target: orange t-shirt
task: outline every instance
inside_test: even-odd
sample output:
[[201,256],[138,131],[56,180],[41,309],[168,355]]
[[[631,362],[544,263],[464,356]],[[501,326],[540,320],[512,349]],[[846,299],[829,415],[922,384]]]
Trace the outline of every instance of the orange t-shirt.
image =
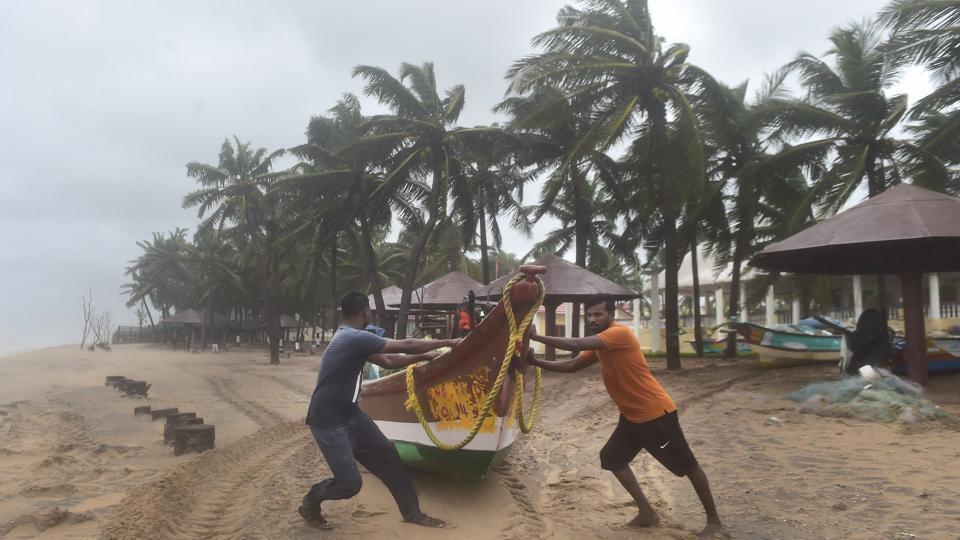
[[601,366],[603,382],[611,398],[627,420],[637,423],[650,421],[677,409],[672,399],[653,376],[634,333],[627,327],[615,323],[597,335],[605,343],[606,349],[581,352],[586,357],[593,355],[598,358]]

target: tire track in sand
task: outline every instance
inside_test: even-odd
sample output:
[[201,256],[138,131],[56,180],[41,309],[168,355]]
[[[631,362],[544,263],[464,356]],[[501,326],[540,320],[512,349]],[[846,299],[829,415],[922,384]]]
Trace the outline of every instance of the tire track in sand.
[[285,483],[296,461],[313,451],[311,435],[305,426],[298,422],[287,421],[247,436],[223,448],[211,450],[163,475],[159,480],[135,490],[123,501],[115,518],[102,529],[103,537],[113,539],[211,538],[244,538],[263,516],[278,511],[277,504],[287,505],[288,501],[277,501],[266,492],[282,478],[281,485]]
[[511,526],[505,528],[503,537],[507,539],[532,538],[538,537],[544,532],[545,524],[541,513],[531,499],[526,487],[521,479],[514,471],[508,461],[493,467],[495,471],[502,481],[502,483],[513,499],[516,504],[510,516]]

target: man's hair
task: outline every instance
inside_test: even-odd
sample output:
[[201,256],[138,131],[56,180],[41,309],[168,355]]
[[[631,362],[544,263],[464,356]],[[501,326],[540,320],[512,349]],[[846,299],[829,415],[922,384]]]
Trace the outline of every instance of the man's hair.
[[584,303],[584,308],[587,309],[602,303],[609,313],[614,314],[616,306],[614,300],[610,295],[604,294],[600,294],[589,297]]
[[362,314],[365,310],[369,309],[369,302],[367,296],[358,291],[350,291],[343,296],[340,303],[342,317],[345,319],[355,317]]

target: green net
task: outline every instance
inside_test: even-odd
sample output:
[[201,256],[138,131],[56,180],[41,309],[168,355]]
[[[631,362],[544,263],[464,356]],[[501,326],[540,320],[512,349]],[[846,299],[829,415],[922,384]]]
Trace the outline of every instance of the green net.
[[949,421],[953,419],[946,411],[923,397],[921,388],[912,382],[900,378],[885,370],[875,370],[871,368],[860,375],[845,378],[835,381],[814,383],[788,395],[788,399],[800,403],[799,411],[830,417],[854,418],[878,422],[899,422],[908,424],[929,420]]

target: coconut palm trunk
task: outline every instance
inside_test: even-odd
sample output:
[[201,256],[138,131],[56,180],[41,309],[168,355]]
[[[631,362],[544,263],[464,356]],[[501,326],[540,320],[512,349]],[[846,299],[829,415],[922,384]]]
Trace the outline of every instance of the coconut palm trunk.
[[331,320],[336,324],[337,318],[337,310],[338,298],[337,281],[338,259],[338,237],[335,233],[331,239],[329,267],[329,277],[331,316]]
[[697,236],[695,227],[693,229],[691,243],[691,259],[692,263],[691,267],[692,271],[694,330],[694,347],[698,357],[702,357],[704,353],[702,326],[702,316],[700,306],[700,288],[698,262],[698,255],[699,249]]
[[201,327],[201,350],[204,351],[207,349],[208,343],[209,330],[212,318],[213,298],[212,291],[208,291],[207,296],[204,316]]
[[482,281],[484,285],[488,285],[491,281],[490,278],[487,237],[486,224],[486,212],[482,203],[481,203],[478,214],[479,220],[480,253],[481,257],[482,277]]
[[401,303],[398,314],[397,340],[406,338],[407,322],[408,313],[417,272],[419,268],[419,263],[431,235],[437,224],[440,202],[440,192],[442,188],[443,174],[443,168],[439,157],[442,150],[436,147],[432,149],[434,162],[433,182],[428,204],[428,219],[417,236],[411,250],[410,256],[406,262],[402,287]]
[[373,290],[374,302],[377,313],[377,317],[378,325],[386,330],[390,337],[395,335],[394,329],[390,328],[388,322],[388,318],[382,292],[382,283],[380,279],[379,266],[377,261],[376,252],[373,245],[372,232],[369,220],[365,212],[361,212],[360,217],[360,226],[362,247],[367,278],[371,285]]
[[158,342],[158,336],[156,328],[152,314],[144,298],[141,302],[148,317],[150,321],[151,328],[155,342]]
[[662,205],[665,274],[664,301],[664,313],[666,333],[667,368],[671,370],[681,369],[679,342],[678,269],[678,245],[676,201],[672,179],[668,171],[668,164],[665,158],[667,147],[668,137],[665,105],[657,100],[650,108],[649,113],[652,129],[654,146],[658,149],[655,154],[660,175],[660,182]]
[[[744,235],[741,229],[740,239],[739,237],[734,245],[733,264],[731,275],[730,298],[728,312],[728,320],[737,320],[739,316],[741,291],[741,265],[744,258],[744,253],[746,244],[743,238]],[[724,354],[724,358],[729,359],[736,358],[737,354],[737,335],[735,331],[728,333],[726,348]],[[740,228],[743,229],[743,223]]]

